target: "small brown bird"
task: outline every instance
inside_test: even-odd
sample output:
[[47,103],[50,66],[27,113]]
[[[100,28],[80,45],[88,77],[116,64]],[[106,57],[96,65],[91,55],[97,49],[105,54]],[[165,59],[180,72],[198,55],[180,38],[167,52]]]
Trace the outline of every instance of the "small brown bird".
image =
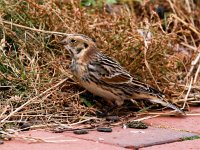
[[64,48],[68,50],[72,59],[71,66],[70,64],[70,69],[73,74],[84,88],[96,95],[104,98],[108,103],[112,104],[116,104],[119,106],[123,104],[125,100],[131,100],[129,99],[137,100],[141,99],[142,100],[148,100],[154,103],[158,103],[164,106],[171,108],[180,113],[183,114],[185,113],[180,109],[174,105],[170,103],[163,100],[164,96],[161,92],[145,84],[140,82],[135,79],[115,60],[111,58],[100,52],[95,43],[92,39],[84,35],[80,34],[68,34],[60,43],[64,45]]

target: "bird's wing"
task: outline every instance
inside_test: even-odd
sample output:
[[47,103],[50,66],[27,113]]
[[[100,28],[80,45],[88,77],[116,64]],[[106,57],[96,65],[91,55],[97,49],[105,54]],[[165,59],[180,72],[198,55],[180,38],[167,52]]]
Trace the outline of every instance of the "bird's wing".
[[88,69],[91,74],[92,75],[99,80],[105,82],[105,83],[120,84],[127,83],[132,81],[132,77],[131,76],[126,70],[121,67],[119,63],[118,63],[114,60],[109,57],[105,56],[100,58],[102,59],[101,60],[93,61],[88,65]]
[[122,88],[127,89],[125,90],[130,92],[128,93],[140,92],[148,94],[159,95],[157,96],[163,97],[163,94],[159,91],[137,80],[132,77],[126,70],[122,68],[118,62],[107,56],[103,55],[102,54],[99,60],[98,58],[95,62],[94,60],[89,63],[88,68],[88,72],[90,73],[90,77],[91,77],[97,82],[103,82],[107,84],[107,85],[111,85],[117,88]]
[[127,83],[131,81],[132,79],[132,77],[128,74],[122,72],[120,73],[115,73],[109,76],[105,76],[100,78],[102,81],[110,83],[114,83],[118,84],[123,83]]

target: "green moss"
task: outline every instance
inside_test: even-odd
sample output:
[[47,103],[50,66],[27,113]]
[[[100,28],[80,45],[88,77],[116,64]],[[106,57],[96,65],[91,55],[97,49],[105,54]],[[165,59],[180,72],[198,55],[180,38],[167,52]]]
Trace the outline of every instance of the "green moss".
[[191,140],[200,139],[200,135],[195,136],[187,137],[186,137],[182,139],[183,141],[187,140]]

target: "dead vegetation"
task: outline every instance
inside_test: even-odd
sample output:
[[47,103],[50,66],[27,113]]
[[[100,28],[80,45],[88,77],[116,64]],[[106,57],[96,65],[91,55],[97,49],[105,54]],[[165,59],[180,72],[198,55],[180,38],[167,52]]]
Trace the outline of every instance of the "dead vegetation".
[[[102,1],[99,3],[95,2],[89,6],[82,4],[78,1],[68,0],[0,0],[0,7],[0,95],[0,123],[2,127],[11,128],[15,127],[21,122],[27,121],[36,127],[44,127],[60,125],[62,124],[73,125],[93,120],[97,123],[102,123],[95,116],[96,110],[103,107],[96,97],[92,97],[74,82],[73,78],[68,70],[70,59],[66,51],[56,43],[62,38],[62,33],[78,33],[85,34],[95,39],[99,48],[105,53],[117,59],[125,68],[131,72],[134,77],[156,87],[165,93],[167,99],[176,104],[187,109],[192,105],[199,105],[200,101],[200,82],[199,78],[200,66],[200,22],[199,18],[200,10],[200,1],[190,0],[175,1],[177,0],[151,1],[146,0],[136,1],[122,0],[116,3],[108,4]],[[139,102],[138,105],[144,110],[149,109],[145,104]]]

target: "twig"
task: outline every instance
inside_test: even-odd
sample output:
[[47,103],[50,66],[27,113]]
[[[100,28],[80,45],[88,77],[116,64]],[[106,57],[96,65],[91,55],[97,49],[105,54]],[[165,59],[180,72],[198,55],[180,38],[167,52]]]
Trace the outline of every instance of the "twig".
[[187,99],[191,90],[193,81],[193,77],[191,77],[191,78],[188,90],[186,96],[185,94],[184,103],[182,109],[184,109],[187,101]]
[[178,20],[186,26],[190,28],[188,29],[190,29],[199,36],[200,36],[200,32],[196,30],[194,26],[186,22],[177,16],[178,15],[172,14],[172,18],[173,17]]
[[134,120],[132,121],[141,121],[153,118],[159,117],[160,115],[159,113],[158,115],[150,116],[145,117]]
[[189,102],[194,103],[200,103],[200,101],[198,100],[192,100]]
[[[175,85],[176,84],[177,86],[189,88],[189,86],[187,85],[182,84],[178,84],[172,82],[168,83],[171,85]],[[195,85],[191,88],[195,89],[200,90],[200,86]]]
[[197,63],[199,62],[200,58],[200,51],[199,53],[193,61],[192,61],[190,70],[189,71],[186,77],[189,77],[191,75],[194,68]]
[[[198,98],[195,98],[196,96],[195,97],[187,98],[187,101],[190,102],[196,100]],[[184,99],[179,99],[178,102],[184,102],[185,101],[185,97]],[[199,100],[199,102],[200,102],[200,101]]]
[[91,117],[89,118],[88,118],[84,120],[74,123],[73,123],[68,126],[73,126],[79,124],[89,121],[93,119],[98,120],[96,119],[100,119],[96,117]]
[[159,91],[160,89],[157,83],[155,78],[154,77],[150,67],[147,61],[146,56],[147,49],[145,47],[144,56],[145,60],[145,64],[148,70],[156,85],[158,89]]
[[3,110],[1,114],[0,115],[0,120],[2,117],[7,111],[10,106],[8,105],[4,108],[3,109]]
[[60,32],[52,31],[48,31],[39,29],[33,28],[18,24],[3,20],[0,20],[0,22],[4,23],[5,24],[12,25],[10,26],[15,26],[21,28],[22,28],[33,31],[40,32],[48,34],[52,34],[65,35],[65,36],[69,34]]
[[197,114],[186,114],[186,116],[200,116],[200,113],[195,113]]
[[154,77],[150,67],[148,63],[146,54],[148,49],[148,38],[147,40],[148,36],[149,32],[150,34],[148,22],[147,25],[146,29],[143,30],[145,30],[144,34],[146,35],[144,35],[139,32],[143,38],[144,40],[144,58],[145,64],[148,70],[156,85],[159,90],[160,90],[159,86],[158,85],[155,78]]
[[195,74],[194,80],[193,83],[195,84],[197,80],[198,76],[200,72],[200,62],[199,65]]
[[170,1],[172,0],[168,0],[168,1],[173,12],[174,13],[176,14],[176,12],[172,2]]
[[61,84],[65,82],[68,78],[66,78],[60,81],[60,82],[55,85],[51,87],[45,91],[39,94],[40,95],[33,97],[35,98],[30,99],[22,105],[21,106],[17,108],[3,119],[0,121],[0,123],[4,123],[6,119],[7,119],[13,115],[17,112],[21,110],[21,109],[29,104],[33,101],[37,99],[45,94],[53,89],[57,87]]
[[192,46],[183,42],[180,43],[180,44],[191,49],[195,51],[197,51],[197,47]]
[[[153,116],[148,116],[143,119],[144,118],[140,118],[143,120],[149,119],[157,117],[161,116],[159,117],[164,116],[170,116],[174,114],[165,113],[153,112],[148,112],[146,113],[142,113],[137,115],[155,115]],[[188,114],[187,112],[186,116],[200,116],[200,113],[196,113]],[[134,121],[140,121],[142,120],[138,119],[136,120]],[[160,116],[157,116],[158,115]]]

